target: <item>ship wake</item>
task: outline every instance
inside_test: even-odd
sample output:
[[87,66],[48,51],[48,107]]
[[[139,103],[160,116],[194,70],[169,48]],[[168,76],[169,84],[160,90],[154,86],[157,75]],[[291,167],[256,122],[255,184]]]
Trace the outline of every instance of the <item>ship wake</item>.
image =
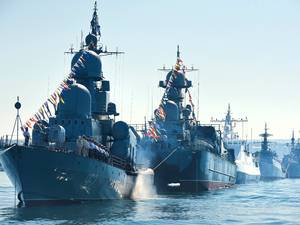
[[135,199],[146,199],[155,198],[157,194],[156,189],[154,185],[154,173],[152,169],[148,168],[146,169],[140,169],[138,175],[136,183],[133,191],[132,198]]

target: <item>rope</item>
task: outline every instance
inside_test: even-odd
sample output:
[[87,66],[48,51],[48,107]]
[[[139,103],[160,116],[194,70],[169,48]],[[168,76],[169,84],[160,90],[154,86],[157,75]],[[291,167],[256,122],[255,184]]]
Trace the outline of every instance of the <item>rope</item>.
[[178,150],[179,145],[177,146],[176,146],[172,152],[160,162],[153,168],[153,172],[155,170],[160,166],[162,165],[160,164],[162,164],[173,154]]

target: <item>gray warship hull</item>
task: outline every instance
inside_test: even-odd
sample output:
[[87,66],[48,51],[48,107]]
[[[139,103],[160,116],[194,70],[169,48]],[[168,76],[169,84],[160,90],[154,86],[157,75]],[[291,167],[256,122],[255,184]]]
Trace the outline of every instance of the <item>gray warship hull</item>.
[[256,153],[256,155],[258,159],[261,176],[261,180],[272,180],[281,179],[285,178],[286,174],[283,171],[282,165],[281,164],[277,158],[277,156],[276,152],[272,151],[269,147],[268,137],[272,135],[267,132],[267,124],[265,124],[265,132],[259,136],[263,137],[263,140],[261,144],[261,151]]
[[[158,193],[185,192],[199,192],[205,190],[209,190],[228,187],[235,184],[237,167],[234,161],[234,153],[232,149],[227,149],[224,145],[221,135],[221,131],[216,129],[213,125],[205,125],[196,120],[194,105],[189,89],[192,85],[192,81],[188,80],[186,74],[186,67],[183,65],[180,57],[179,46],[177,46],[177,58],[175,66],[170,70],[163,69],[162,71],[168,71],[164,80],[159,81],[159,86],[165,90],[158,108],[154,110],[154,117],[149,123],[148,130],[145,121],[144,137],[141,145],[145,152],[145,157],[149,159],[151,154],[150,166],[154,171],[154,183]],[[193,67],[190,71],[194,71]]]
[[26,206],[42,203],[52,203],[110,199],[129,198],[133,190],[136,177],[136,174],[127,174],[124,170],[115,167],[105,162],[80,156],[72,153],[59,152],[48,150],[44,147],[35,147],[13,146],[0,153],[0,160],[4,169],[13,185],[15,186],[18,199],[24,202]]
[[288,164],[287,171],[287,178],[300,178],[300,164],[296,162],[291,162]]
[[265,161],[263,160],[259,162],[260,169],[261,175],[261,180],[270,180],[281,179],[285,178],[285,174],[282,170],[280,163],[274,163],[274,161],[270,162],[271,161]]
[[237,173],[236,183],[239,184],[244,184],[252,182],[257,182],[259,181],[261,176],[259,175],[252,175],[239,171]]
[[229,187],[235,184],[236,178],[236,165],[225,159],[209,151],[201,150],[203,151],[190,151],[186,149],[178,150],[178,151],[170,157],[154,171],[154,182],[158,193],[187,192],[198,192]]

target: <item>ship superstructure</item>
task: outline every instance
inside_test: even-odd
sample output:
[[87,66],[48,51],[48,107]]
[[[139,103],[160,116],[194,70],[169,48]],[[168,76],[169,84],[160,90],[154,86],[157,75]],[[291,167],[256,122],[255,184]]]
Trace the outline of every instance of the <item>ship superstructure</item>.
[[285,174],[282,169],[281,163],[278,158],[276,152],[270,149],[269,144],[268,137],[272,136],[268,132],[267,124],[265,123],[265,132],[259,135],[263,138],[261,145],[261,151],[257,153],[261,175],[261,180],[268,180],[281,179],[285,177]]
[[[237,132],[234,131],[234,123],[241,123],[248,122],[247,116],[244,120],[243,118],[237,119],[232,118],[232,116],[230,104],[228,104],[228,108],[225,119],[211,119],[211,122],[216,123],[220,123],[224,124],[223,135],[223,140],[227,148],[234,150],[235,160],[237,167],[237,177],[236,182],[240,184],[243,183],[247,183],[253,181],[258,181],[260,178],[260,172],[258,163],[249,150],[249,145],[246,140],[241,139]],[[242,136],[243,139],[243,133]]]
[[[114,122],[117,115],[116,105],[109,100],[110,82],[103,75],[100,55],[115,54],[99,47],[100,34],[100,26],[98,22],[97,6],[95,2],[90,34],[85,37],[85,43],[82,47],[73,57],[71,64],[71,73],[65,81],[61,93],[56,94],[60,101],[56,106],[55,115],[49,117],[49,121],[36,117],[32,132],[32,143],[28,146],[17,144],[12,145],[0,153],[0,160],[6,173],[15,187],[19,200],[27,205],[46,202],[48,203],[59,202],[125,198],[130,197],[134,187],[137,174],[135,163],[136,151],[139,146],[139,137],[135,130],[123,121]],[[53,103],[54,97],[48,100]]]
[[282,163],[282,166],[286,172],[286,177],[289,178],[300,178],[300,139],[298,139],[296,143],[295,138],[294,132],[293,130],[291,141],[291,147],[290,152],[289,154],[284,156]]
[[[164,88],[164,93],[158,108],[154,112],[154,117],[151,121],[143,139],[143,145],[144,153],[150,161],[150,166],[154,171],[154,180],[158,193],[175,192],[195,192],[212,189],[228,187],[235,184],[236,174],[236,166],[234,162],[234,152],[225,148],[221,136],[221,132],[211,125],[203,125],[195,119],[194,106],[189,88],[192,88],[192,81],[188,80],[186,72],[196,70],[193,68],[189,69],[184,66],[180,57],[179,47],[177,47],[177,59],[176,64],[172,69],[167,70],[166,79],[159,82],[159,87]],[[188,104],[184,103],[186,97]],[[164,67],[162,71],[166,71]]]

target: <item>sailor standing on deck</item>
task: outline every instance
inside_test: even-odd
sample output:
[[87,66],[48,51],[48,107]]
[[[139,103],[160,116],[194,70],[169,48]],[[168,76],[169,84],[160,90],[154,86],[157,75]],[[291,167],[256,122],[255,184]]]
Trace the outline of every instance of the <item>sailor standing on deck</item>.
[[24,145],[27,146],[29,145],[30,134],[28,130],[28,128],[27,126],[23,132],[23,135],[25,139],[25,141]]

